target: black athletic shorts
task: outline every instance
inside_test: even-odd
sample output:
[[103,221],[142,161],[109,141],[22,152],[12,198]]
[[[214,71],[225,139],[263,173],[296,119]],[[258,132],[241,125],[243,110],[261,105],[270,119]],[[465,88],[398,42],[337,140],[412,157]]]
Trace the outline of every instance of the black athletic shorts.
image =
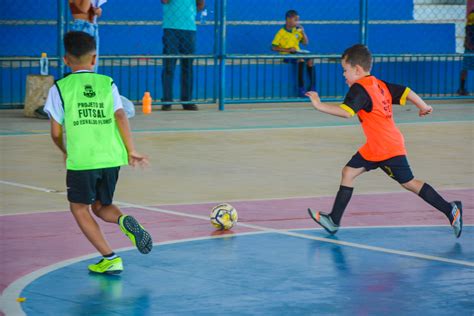
[[119,174],[120,167],[113,167],[111,168],[89,170],[67,170],[66,185],[67,183],[67,193],[68,201],[72,203],[78,203],[90,205],[97,201],[101,201],[101,204],[106,206],[112,204],[115,189]]
[[380,168],[388,175],[395,180],[401,184],[411,181],[414,177],[405,155],[397,156],[391,158],[380,162],[376,162],[365,160],[359,152],[357,152],[346,165],[353,168],[359,168],[363,167],[368,171],[375,169]]

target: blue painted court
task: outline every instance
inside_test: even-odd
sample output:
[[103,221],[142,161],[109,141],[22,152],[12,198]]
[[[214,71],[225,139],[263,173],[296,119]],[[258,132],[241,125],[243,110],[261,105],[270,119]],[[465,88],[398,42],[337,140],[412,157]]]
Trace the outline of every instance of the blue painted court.
[[[418,314],[421,310],[426,314],[449,315],[470,315],[474,310],[474,244],[472,240],[474,226],[465,226],[464,237],[455,242],[448,226],[428,227],[354,228],[342,229],[334,238],[319,230],[306,230],[252,233],[158,244],[150,255],[144,256],[133,250],[119,252],[124,259],[125,271],[121,276],[108,276],[87,274],[85,268],[97,258],[67,265],[45,274],[28,285],[20,294],[27,299],[22,308],[30,315],[57,315],[160,315],[177,314],[208,315],[226,314],[239,315],[335,314],[340,315],[397,314]],[[352,243],[357,245],[378,247],[388,252],[358,248],[310,239],[315,237]],[[419,258],[411,256],[420,254],[434,258]],[[454,261],[443,263],[440,258]],[[390,251],[404,251],[404,255]]]

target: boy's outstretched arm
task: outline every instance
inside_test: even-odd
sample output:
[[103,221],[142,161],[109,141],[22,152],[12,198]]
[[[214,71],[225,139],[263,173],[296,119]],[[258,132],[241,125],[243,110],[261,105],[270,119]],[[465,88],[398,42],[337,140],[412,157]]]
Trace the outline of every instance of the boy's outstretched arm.
[[317,92],[311,91],[310,91],[305,94],[309,97],[314,108],[322,112],[336,116],[345,118],[349,118],[353,116],[352,114],[343,109],[339,106],[337,105],[333,105],[322,103]]
[[414,91],[410,90],[409,94],[408,92],[407,100],[411,101],[419,110],[419,116],[424,116],[432,113],[433,109],[433,108],[425,103],[422,98],[417,95]]
[[115,111],[115,116],[118,128],[119,128],[120,134],[123,141],[127,150],[129,159],[129,165],[134,166],[139,165],[143,167],[144,166],[148,165],[148,158],[135,151],[134,145],[131,133],[129,122],[126,114],[123,109],[118,109],[120,110]]

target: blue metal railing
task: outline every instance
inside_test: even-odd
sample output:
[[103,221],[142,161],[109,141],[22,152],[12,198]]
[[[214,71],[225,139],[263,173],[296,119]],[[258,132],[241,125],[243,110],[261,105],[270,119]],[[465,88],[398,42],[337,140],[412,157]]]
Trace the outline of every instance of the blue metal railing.
[[[144,92],[147,91],[151,93],[155,105],[161,103],[160,98],[162,95],[162,79],[161,79],[163,60],[176,58],[179,59],[193,59],[193,81],[194,91],[192,101],[184,102],[180,101],[170,102],[166,102],[169,104],[187,104],[196,103],[205,104],[217,102],[217,94],[215,82],[217,82],[215,70],[216,67],[214,55],[166,55],[162,56],[102,56],[100,59],[99,69],[100,73],[107,75],[113,78],[120,91],[120,93],[136,103],[139,104]],[[174,78],[174,96],[180,96],[180,70],[179,65],[177,65]]]
[[[17,108],[22,108],[26,91],[26,79],[29,74],[39,74],[39,68],[40,58],[36,57],[17,57],[13,58],[7,57],[0,57],[0,109]],[[57,71],[59,58],[54,57],[49,59],[50,74],[56,77],[59,75]]]
[[[194,58],[193,100],[187,103],[213,104],[218,103],[221,110],[228,104],[263,102],[271,103],[286,102],[300,102],[306,100],[297,96],[297,66],[293,63],[285,63],[282,55],[222,55],[218,58],[214,55],[159,56],[101,56],[99,68],[100,73],[111,76],[122,94],[138,104],[146,90],[151,92],[155,105],[160,104],[159,100],[162,94],[161,77],[163,59],[172,58]],[[409,86],[423,97],[433,99],[458,98],[459,75],[462,68],[463,58],[474,58],[474,55],[450,54],[426,54],[422,55],[375,55],[372,73],[384,80]],[[27,74],[39,73],[39,58],[0,58],[0,108],[21,108],[24,99]],[[292,55],[283,57],[287,59],[313,59],[316,88],[324,100],[341,100],[347,91],[340,65],[340,55]],[[58,58],[50,58],[50,75],[60,78]],[[179,65],[176,70],[174,95],[179,96]],[[471,75],[468,83],[474,82]],[[173,103],[184,103],[177,101]]]
[[[282,56],[268,55],[249,56],[245,55],[228,55],[227,60],[228,74],[226,78],[228,82],[226,103],[271,102],[297,102],[306,101],[306,99],[298,97],[297,78],[297,66],[292,63],[285,63]],[[386,81],[406,85],[410,87],[422,96],[429,99],[464,98],[470,98],[457,95],[457,91],[459,87],[459,79],[463,58],[473,58],[474,55],[448,54],[397,55],[383,54],[385,55],[374,55],[374,62],[372,74]],[[316,89],[324,100],[341,100],[347,91],[340,64],[340,55],[307,55],[293,56],[284,56],[285,59],[313,59]],[[474,82],[471,77],[470,82]]]

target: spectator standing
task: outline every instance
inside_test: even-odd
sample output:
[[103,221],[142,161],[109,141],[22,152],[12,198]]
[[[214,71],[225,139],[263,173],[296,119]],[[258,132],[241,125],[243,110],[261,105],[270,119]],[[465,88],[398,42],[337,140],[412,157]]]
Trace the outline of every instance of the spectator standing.
[[73,24],[71,28],[72,31],[81,31],[86,33],[94,37],[96,44],[96,62],[94,68],[94,73],[95,71],[97,74],[99,61],[98,62],[99,52],[99,33],[97,21],[97,18],[102,16],[102,11],[101,7],[107,0],[69,0],[69,5],[73,19],[74,19]]
[[[465,40],[464,44],[465,50],[464,54],[474,54],[474,1],[467,1],[467,10],[471,9],[467,15],[467,18],[465,30]],[[458,91],[459,95],[465,96],[469,95],[469,92],[466,88],[466,83],[468,75],[468,70],[474,70],[474,56],[464,56],[463,61],[462,68],[460,76],[460,87]]]
[[[196,47],[196,24],[195,20],[197,12],[203,10],[205,6],[205,0],[161,0],[163,7],[163,54],[168,55],[191,55],[195,53]],[[162,88],[163,92],[162,101],[163,103],[162,110],[167,111],[171,110],[171,104],[166,102],[173,102],[173,88],[174,76],[177,58],[166,58],[163,60],[162,83]],[[193,58],[183,58],[180,60],[181,68],[181,91],[180,100],[184,102],[188,102],[192,100],[193,84]],[[182,105],[184,110],[198,110],[197,104],[186,103]]]

